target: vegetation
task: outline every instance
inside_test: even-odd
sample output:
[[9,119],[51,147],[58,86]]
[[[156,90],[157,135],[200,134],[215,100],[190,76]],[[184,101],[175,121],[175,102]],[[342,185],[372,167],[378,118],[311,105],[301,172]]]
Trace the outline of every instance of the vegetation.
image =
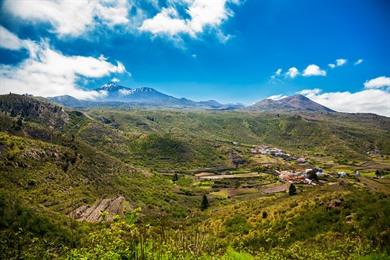
[[208,199],[206,194],[204,194],[202,198],[201,207],[202,210],[206,210],[209,206],[209,204]]
[[[13,95],[0,96],[0,259],[34,258],[108,259],[355,259],[362,257],[369,259],[386,259],[390,253],[390,199],[390,122],[388,118],[371,115],[270,113],[158,110],[117,110],[97,109],[82,111],[69,111],[33,97]],[[298,171],[317,167],[322,168],[326,174],[322,176],[308,171],[308,176],[316,185],[296,183],[287,187],[279,178],[277,173],[283,170]],[[119,197],[125,198],[120,205],[108,205],[100,213],[103,219],[97,222],[79,221],[75,217],[81,209],[100,205]],[[261,144],[278,147],[296,157],[305,157],[308,162],[299,165],[294,159],[284,159],[269,155],[251,154],[250,147]],[[337,178],[337,172],[347,172],[345,178]],[[358,170],[361,175],[352,174]]]
[[294,184],[291,184],[289,187],[289,195],[296,195],[297,193],[296,188]]

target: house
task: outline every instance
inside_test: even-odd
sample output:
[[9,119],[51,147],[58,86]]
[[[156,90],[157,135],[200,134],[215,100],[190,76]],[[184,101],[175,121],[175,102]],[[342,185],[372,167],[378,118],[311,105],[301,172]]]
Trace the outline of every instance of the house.
[[337,175],[338,178],[344,178],[348,175],[344,172],[338,172]]
[[286,153],[282,150],[278,148],[266,146],[264,145],[261,145],[251,148],[250,151],[253,154],[255,154],[270,155],[275,157],[279,157],[285,159],[285,160],[289,160],[293,157],[290,156],[290,154]]
[[306,169],[304,173],[305,176],[311,179],[313,179],[313,174],[315,174],[314,179],[316,175],[316,177],[320,177],[324,176],[324,174],[323,169],[319,168],[315,168],[311,169]]
[[281,171],[279,177],[281,181],[292,183],[308,183],[308,182],[303,174],[299,172]]

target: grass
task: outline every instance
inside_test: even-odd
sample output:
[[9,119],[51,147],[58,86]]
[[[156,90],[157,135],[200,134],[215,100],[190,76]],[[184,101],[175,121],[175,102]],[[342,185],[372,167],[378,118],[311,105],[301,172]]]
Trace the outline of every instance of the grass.
[[[108,110],[66,111],[28,97],[11,96],[1,97],[0,128],[0,258],[70,258],[213,259],[353,259],[363,256],[379,256],[388,257],[390,230],[389,178],[374,179],[375,170],[390,168],[390,120],[372,115],[322,114],[280,114],[237,112],[160,110]],[[362,177],[338,179],[330,176],[324,177],[325,183],[317,186],[297,185],[298,195],[290,196],[285,192],[264,195],[261,190],[280,184],[273,170],[302,170],[311,167],[323,167],[326,173],[361,171]],[[128,208],[123,219],[117,218],[111,223],[92,224],[74,221],[67,214],[81,205],[91,205],[99,199],[120,196],[125,197]],[[309,160],[305,165],[268,156],[249,154],[250,146],[260,144],[276,146],[297,157],[304,156]],[[201,180],[194,175],[205,170],[220,175],[228,173],[240,178],[215,180]],[[203,212],[199,209],[204,193],[209,197],[209,208]],[[245,161],[236,167],[231,159],[236,156]],[[34,109],[32,113],[22,105],[27,102]],[[366,152],[379,149],[380,154],[370,155]],[[51,113],[55,113],[54,121],[49,119]],[[255,174],[255,178],[246,178],[251,173]]]

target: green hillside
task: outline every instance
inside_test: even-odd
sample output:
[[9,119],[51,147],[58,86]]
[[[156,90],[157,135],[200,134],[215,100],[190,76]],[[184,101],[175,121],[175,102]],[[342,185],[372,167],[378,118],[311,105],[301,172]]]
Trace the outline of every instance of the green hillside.
[[[0,97],[0,259],[36,258],[111,259],[254,259],[354,259],[365,256],[372,259],[389,257],[390,224],[390,184],[388,176],[390,165],[390,118],[367,114],[271,113],[236,111],[143,110],[119,110],[95,109],[80,111],[69,110],[30,96],[4,95]],[[313,179],[314,185],[296,183],[297,195],[288,195],[277,173],[283,170],[301,171],[314,167],[323,167],[326,175]],[[282,149],[290,154],[288,159],[265,154],[254,154],[249,150],[256,145],[266,145]],[[104,204],[108,203],[93,221],[89,211]],[[305,157],[307,162],[300,164],[295,160],[299,157]],[[346,172],[345,178],[337,178],[336,172]],[[117,198],[123,198],[118,205],[113,202]]]

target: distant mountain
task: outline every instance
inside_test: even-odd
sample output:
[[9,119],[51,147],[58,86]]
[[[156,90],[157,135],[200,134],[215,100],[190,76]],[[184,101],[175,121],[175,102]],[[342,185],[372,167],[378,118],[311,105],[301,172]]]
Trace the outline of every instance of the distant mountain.
[[99,98],[93,101],[80,100],[70,96],[59,96],[48,98],[51,100],[61,105],[72,107],[95,107],[99,106],[122,107],[160,107],[183,108],[219,109],[234,109],[242,107],[242,105],[236,104],[231,104],[225,105],[213,100],[196,102],[185,98],[177,98],[160,92],[152,88],[145,87],[139,88],[129,88],[113,82],[110,82],[95,90],[103,95]]
[[277,100],[269,99],[265,99],[253,105],[246,108],[246,110],[255,111],[291,111],[312,112],[336,112],[328,108],[315,102],[308,98],[302,95],[294,95]]

